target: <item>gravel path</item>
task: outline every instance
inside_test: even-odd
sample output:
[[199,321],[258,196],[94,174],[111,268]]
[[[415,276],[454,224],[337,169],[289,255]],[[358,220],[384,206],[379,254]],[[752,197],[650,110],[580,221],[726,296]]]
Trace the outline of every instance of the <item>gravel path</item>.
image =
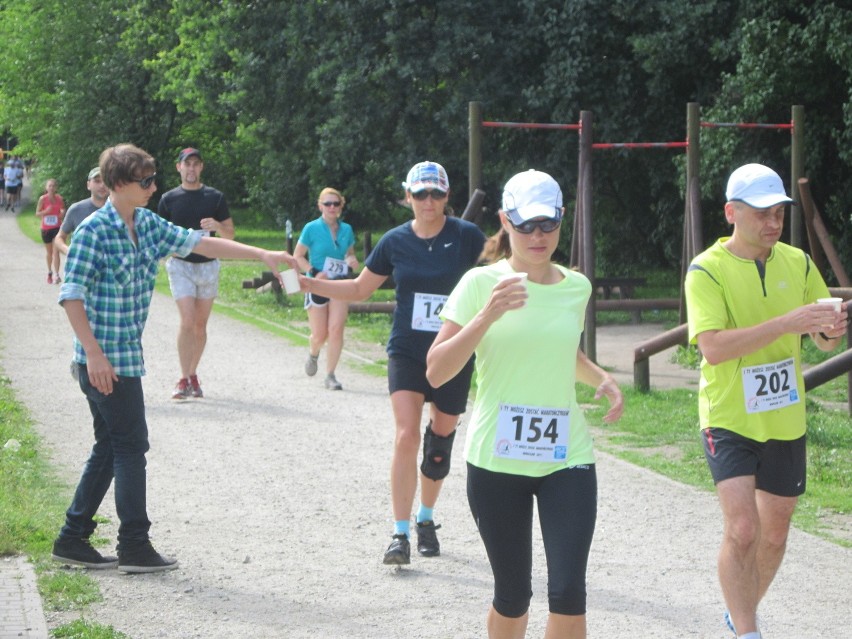
[[[152,448],[148,456],[149,510],[155,547],[180,559],[180,569],[160,575],[128,576],[112,571],[93,573],[105,600],[87,610],[85,617],[139,638],[382,637],[484,637],[484,616],[491,597],[491,573],[466,504],[460,445],[437,510],[443,554],[439,559],[413,558],[410,568],[389,568],[380,563],[391,529],[387,476],[394,428],[384,380],[360,373],[346,357],[338,371],[344,392],[324,391],[321,376],[307,379],[302,370],[305,349],[214,313],[200,375],[207,398],[178,404],[169,398],[178,371],[175,345],[177,314],[170,297],[155,295],[144,341],[148,373],[145,383]],[[589,571],[589,637],[731,637],[721,624],[722,605],[714,571],[721,523],[714,497],[599,453],[599,517]],[[44,250],[23,237],[9,213],[0,214],[0,358],[18,396],[30,409],[62,479],[73,487],[91,444],[90,419],[83,397],[68,373],[71,331],[56,300],[58,287],[44,284]],[[783,569],[761,609],[766,637],[806,638],[847,636],[852,587],[852,551],[794,530]],[[537,546],[529,637],[542,636],[546,607],[544,557]],[[46,611],[50,628],[78,616]],[[111,492],[100,512],[115,522]],[[101,534],[114,540],[116,525],[102,525]],[[600,359],[607,365],[605,349],[598,347]],[[611,336],[598,330],[602,344]]]

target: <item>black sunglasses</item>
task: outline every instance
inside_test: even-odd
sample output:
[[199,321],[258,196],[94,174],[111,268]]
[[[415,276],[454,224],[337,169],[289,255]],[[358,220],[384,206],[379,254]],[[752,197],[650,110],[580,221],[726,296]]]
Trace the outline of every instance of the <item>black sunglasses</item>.
[[526,221],[518,225],[514,224],[509,218],[509,222],[516,231],[522,234],[532,234],[536,229],[540,229],[544,233],[550,233],[556,230],[561,225],[561,219],[547,218],[540,220],[532,220]]
[[131,181],[138,183],[142,189],[148,189],[155,180],[157,174],[154,173],[150,175],[140,179],[136,179]]
[[336,207],[341,206],[341,202],[339,201],[327,201],[320,203],[324,206],[329,207]]
[[430,195],[432,199],[437,201],[445,199],[447,196],[446,192],[435,189],[431,190],[423,190],[416,193],[411,193],[413,199],[420,201],[425,201]]

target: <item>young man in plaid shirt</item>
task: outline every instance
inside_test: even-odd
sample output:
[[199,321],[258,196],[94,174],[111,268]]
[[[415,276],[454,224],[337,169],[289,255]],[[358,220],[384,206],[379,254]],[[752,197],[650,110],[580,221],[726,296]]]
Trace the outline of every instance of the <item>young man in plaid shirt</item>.
[[[177,560],[158,554],[149,541],[150,522],[147,517],[145,455],[149,446],[141,377],[145,373],[141,340],[152,296],[159,260],[171,254],[186,255],[192,251],[210,257],[260,260],[277,272],[280,262],[297,268],[294,258],[285,251],[272,252],[220,238],[203,237],[202,233],[173,225],[145,207],[155,190],[155,161],[148,153],[128,143],[106,149],[100,156],[100,173],[111,194],[105,205],[82,222],[76,230],[66,265],[66,276],[58,297],[74,332],[74,370],[93,416],[95,442],[52,552],[54,558],[64,563],[92,568],[115,567],[126,573],[156,572],[177,568]],[[120,522],[118,533],[117,557],[102,556],[88,541],[97,524],[93,518],[114,478],[116,511]]]

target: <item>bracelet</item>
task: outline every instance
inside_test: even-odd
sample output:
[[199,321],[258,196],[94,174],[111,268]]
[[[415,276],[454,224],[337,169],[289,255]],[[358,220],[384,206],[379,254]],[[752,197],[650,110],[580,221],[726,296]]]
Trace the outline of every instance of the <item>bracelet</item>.
[[831,337],[827,336],[824,332],[819,332],[819,334],[823,339],[828,340],[835,340],[840,339],[844,336]]

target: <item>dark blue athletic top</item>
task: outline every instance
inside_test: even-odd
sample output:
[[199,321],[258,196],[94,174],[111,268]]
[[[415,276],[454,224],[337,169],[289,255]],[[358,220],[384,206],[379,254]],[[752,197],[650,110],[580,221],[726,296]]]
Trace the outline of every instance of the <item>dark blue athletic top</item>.
[[422,315],[425,309],[436,318],[442,309],[437,307],[430,295],[449,295],[464,273],[477,264],[485,242],[485,236],[475,224],[453,217],[447,217],[444,226],[438,235],[427,240],[416,236],[409,221],[388,231],[380,240],[365,261],[365,266],[378,275],[393,276],[397,303],[387,349],[388,354],[406,356],[425,363],[426,355],[438,331],[413,329],[412,324],[416,295],[421,293],[418,314]]

